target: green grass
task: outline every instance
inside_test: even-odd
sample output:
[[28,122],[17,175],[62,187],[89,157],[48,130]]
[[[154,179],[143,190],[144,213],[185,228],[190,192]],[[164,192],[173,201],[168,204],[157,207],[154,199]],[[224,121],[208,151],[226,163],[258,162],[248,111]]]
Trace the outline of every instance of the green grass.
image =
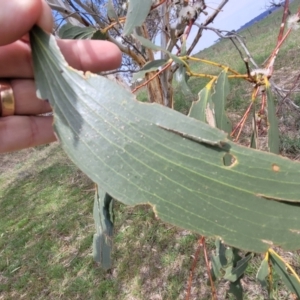
[[[0,156],[3,170],[0,179],[0,299],[133,299],[147,299],[148,295],[165,299],[175,299],[184,292],[194,245],[197,240],[197,236],[187,232],[182,232],[157,220],[150,207],[144,206],[134,208],[115,203],[116,213],[113,258],[114,266],[111,271],[106,272],[94,263],[92,256],[92,240],[94,232],[94,223],[92,215],[94,192],[93,183],[72,164],[57,144]],[[201,275],[201,269],[196,273]]]

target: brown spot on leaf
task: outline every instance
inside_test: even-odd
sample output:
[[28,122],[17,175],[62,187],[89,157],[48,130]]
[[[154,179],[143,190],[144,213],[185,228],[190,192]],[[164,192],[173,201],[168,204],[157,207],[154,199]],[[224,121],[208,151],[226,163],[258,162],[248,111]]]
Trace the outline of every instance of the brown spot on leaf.
[[278,165],[274,164],[272,164],[272,170],[275,172],[279,172],[280,171],[280,167]]
[[292,229],[289,230],[292,232],[298,234],[300,234],[300,230]]
[[236,157],[229,153],[226,153],[223,157],[223,162],[224,166],[229,167],[234,167],[232,166],[236,165],[237,161]]

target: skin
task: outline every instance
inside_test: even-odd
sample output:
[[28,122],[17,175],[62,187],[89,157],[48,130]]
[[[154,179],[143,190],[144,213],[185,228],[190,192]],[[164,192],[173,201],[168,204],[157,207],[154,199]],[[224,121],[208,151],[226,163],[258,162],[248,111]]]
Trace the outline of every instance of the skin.
[[[40,100],[36,97],[31,56],[31,51],[29,42],[28,33],[34,24],[38,25],[46,31],[51,32],[53,23],[51,11],[44,0],[12,0],[8,1],[2,1],[0,12],[0,79],[9,79],[11,85],[14,93],[15,101],[15,116],[0,117],[0,153],[16,151],[22,149],[56,141],[52,126],[53,118],[49,116],[37,116],[40,114],[51,112],[51,106],[45,101]],[[74,68],[84,71],[98,72],[118,68],[121,62],[121,51],[113,44],[105,41],[75,40],[58,40],[58,44],[68,63]]]

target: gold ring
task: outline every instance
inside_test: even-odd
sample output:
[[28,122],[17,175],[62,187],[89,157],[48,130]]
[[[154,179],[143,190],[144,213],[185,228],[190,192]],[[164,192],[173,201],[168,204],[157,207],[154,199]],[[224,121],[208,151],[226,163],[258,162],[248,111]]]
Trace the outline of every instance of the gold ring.
[[1,80],[0,83],[0,116],[3,117],[14,115],[15,111],[15,101],[12,88],[8,81],[5,81]]

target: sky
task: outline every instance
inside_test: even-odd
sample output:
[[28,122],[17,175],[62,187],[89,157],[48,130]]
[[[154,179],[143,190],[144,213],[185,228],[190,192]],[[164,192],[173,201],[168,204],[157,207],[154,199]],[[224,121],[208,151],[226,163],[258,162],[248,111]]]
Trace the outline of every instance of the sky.
[[[214,22],[210,26],[218,29],[229,30],[236,30],[249,21],[266,10],[266,4],[269,2],[266,0],[229,0],[223,9],[223,11],[219,13]],[[205,30],[200,40],[194,50],[193,54],[212,45],[219,37],[213,32]],[[216,8],[223,0],[212,0],[214,1],[206,0],[206,6]],[[190,34],[190,38],[187,42],[187,46],[191,45],[192,38],[199,29],[194,25]],[[205,20],[206,16],[201,14],[197,21],[200,24]],[[207,12],[211,13],[212,10],[208,8]]]

